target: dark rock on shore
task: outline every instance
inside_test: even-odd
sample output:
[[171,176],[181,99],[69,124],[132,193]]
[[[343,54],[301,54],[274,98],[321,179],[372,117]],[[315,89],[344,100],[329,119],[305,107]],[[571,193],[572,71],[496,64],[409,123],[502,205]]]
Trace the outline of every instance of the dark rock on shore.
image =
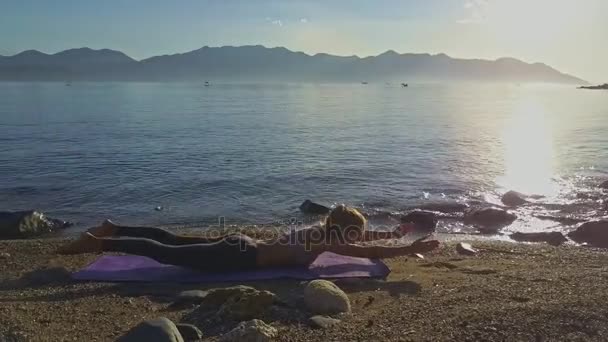
[[493,207],[477,207],[475,208],[471,208],[465,212],[464,220],[466,224],[470,224],[479,225],[487,229],[497,229],[508,225],[517,219],[516,215],[502,209]]
[[603,182],[598,186],[603,189],[608,189],[608,180],[607,180]]
[[71,223],[64,221],[46,217],[43,213],[36,211],[21,211],[17,212],[0,212],[0,239],[21,239],[34,237],[53,232],[70,226]]
[[528,203],[527,196],[521,193],[514,191],[508,191],[508,192],[504,194],[501,198],[502,203],[506,205],[507,206],[513,207],[521,205]]
[[558,246],[562,244],[568,240],[562,233],[558,232],[541,232],[527,233],[517,232],[510,235],[513,240],[520,242],[545,242],[549,244],[554,246]]
[[168,342],[184,342],[183,338],[175,324],[170,320],[164,317],[158,318],[159,319],[144,321],[130,330],[124,335],[117,340],[117,342],[140,342],[145,341]]
[[416,210],[411,212],[406,215],[401,217],[401,223],[413,223],[417,231],[431,232],[435,230],[438,221],[437,217],[433,212]]
[[313,202],[307,199],[301,204],[299,208],[303,213],[311,215],[325,215],[329,213],[330,209],[327,207]]
[[584,223],[578,227],[575,231],[570,232],[568,235],[572,240],[578,243],[586,243],[592,246],[606,248],[608,248],[608,220],[602,220],[598,221],[592,221]]
[[182,336],[184,341],[187,342],[197,342],[202,340],[203,336],[203,334],[200,329],[199,329],[195,326],[191,324],[180,323],[175,325]]

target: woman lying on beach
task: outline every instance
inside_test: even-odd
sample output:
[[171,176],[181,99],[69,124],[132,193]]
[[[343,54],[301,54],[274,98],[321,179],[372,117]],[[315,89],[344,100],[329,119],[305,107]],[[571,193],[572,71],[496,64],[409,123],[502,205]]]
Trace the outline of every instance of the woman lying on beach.
[[372,232],[366,231],[367,220],[356,210],[340,205],[333,210],[328,217],[324,227],[320,227],[293,231],[271,241],[261,241],[242,234],[232,234],[215,238],[211,238],[176,235],[168,231],[157,228],[132,227],[118,226],[107,220],[101,226],[90,229],[77,240],[60,249],[59,253],[67,254],[113,252],[119,252],[149,257],[161,263],[182,266],[203,271],[227,271],[253,269],[277,266],[295,266],[311,264],[322,252],[331,252],[347,256],[370,258],[388,258],[428,252],[438,247],[440,243],[436,240],[426,241],[418,240],[410,245],[402,246],[367,246],[355,244],[357,242],[400,237],[407,228],[399,229],[393,232]]

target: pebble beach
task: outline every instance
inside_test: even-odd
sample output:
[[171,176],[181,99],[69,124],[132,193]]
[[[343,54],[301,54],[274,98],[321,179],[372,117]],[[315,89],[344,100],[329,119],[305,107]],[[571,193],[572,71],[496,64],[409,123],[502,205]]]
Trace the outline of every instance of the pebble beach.
[[324,329],[311,326],[309,319],[311,315],[301,301],[306,282],[288,280],[241,283],[203,284],[112,283],[74,282],[69,275],[96,259],[97,255],[62,256],[54,251],[67,240],[56,239],[0,241],[0,341],[114,341],[140,322],[165,316],[174,322],[193,324],[202,331],[203,341],[216,341],[237,325],[238,321],[218,318],[215,312],[194,305],[179,307],[174,306],[176,294],[186,290],[204,290],[239,285],[244,285],[274,293],[284,304],[279,307],[274,306],[259,318],[278,330],[274,340],[281,341],[448,341],[605,341],[608,337],[608,311],[604,304],[608,298],[608,254],[604,250],[570,245],[554,247],[543,244],[518,244],[506,242],[478,241],[472,242],[479,252],[476,256],[463,256],[456,252],[455,242],[447,242],[424,258],[404,257],[385,260],[391,271],[387,279],[355,279],[334,281],[350,298],[352,312],[332,316],[341,322]]

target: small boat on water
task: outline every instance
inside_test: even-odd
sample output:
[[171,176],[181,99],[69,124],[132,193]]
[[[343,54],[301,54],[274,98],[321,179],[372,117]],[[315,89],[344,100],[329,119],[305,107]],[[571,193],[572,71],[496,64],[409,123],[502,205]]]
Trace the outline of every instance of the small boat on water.
[[204,86],[206,87],[210,86],[210,83],[207,81],[205,81]]
[[401,83],[401,86],[404,87],[408,87],[408,84],[406,83]]
[[69,82],[69,81],[65,83],[65,86],[71,86],[72,85],[71,82]]
[[365,81],[364,81],[360,83],[363,85],[367,85],[369,83]]

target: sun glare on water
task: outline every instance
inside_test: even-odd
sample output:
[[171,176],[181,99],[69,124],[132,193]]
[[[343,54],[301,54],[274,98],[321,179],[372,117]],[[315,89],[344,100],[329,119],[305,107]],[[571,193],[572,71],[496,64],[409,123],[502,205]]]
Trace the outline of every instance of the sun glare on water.
[[517,106],[505,125],[503,133],[504,157],[505,173],[496,182],[506,190],[514,190],[529,194],[535,194],[547,196],[556,196],[558,191],[558,185],[553,181],[554,173],[554,149],[551,128],[547,121],[547,110],[537,101],[529,98],[524,100]]

